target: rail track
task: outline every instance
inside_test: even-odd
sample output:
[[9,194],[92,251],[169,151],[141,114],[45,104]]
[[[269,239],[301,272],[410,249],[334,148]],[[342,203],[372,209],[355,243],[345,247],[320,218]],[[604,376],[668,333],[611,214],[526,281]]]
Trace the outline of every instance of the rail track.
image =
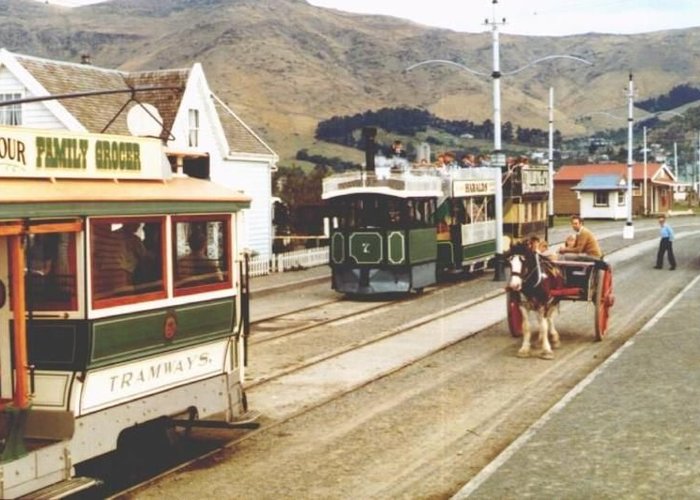
[[[423,296],[397,302],[361,304],[358,308],[351,311],[343,311],[346,301],[338,300],[328,301],[328,305],[341,304],[337,312],[318,319],[318,311],[303,320],[298,316],[313,309],[318,309],[317,305],[292,313],[281,314],[274,318],[269,318],[254,324],[251,348],[260,352],[253,352],[251,358],[262,362],[267,368],[258,370],[248,385],[250,398],[254,399],[268,385],[272,385],[285,377],[338,357],[394,337],[399,337],[408,331],[439,320],[444,321],[450,315],[465,314],[487,301],[497,299],[502,293],[484,279],[466,283],[457,283],[427,291]],[[239,431],[222,433],[208,442],[212,447],[199,449],[198,457],[191,457],[162,473],[147,479],[143,483],[156,481],[176,470],[194,466],[201,461],[215,456],[219,450],[228,449],[280,426],[292,419],[341,397],[343,392],[312,405],[308,405],[283,417],[272,420],[263,417],[260,429],[244,433]],[[376,316],[383,313],[402,317],[407,309],[414,309],[421,317],[382,331],[370,331],[365,335],[357,335],[363,327],[354,325],[352,337],[338,333],[351,321],[369,324],[376,320]],[[455,291],[460,291],[460,286],[474,287],[475,283],[492,292],[467,300],[454,299]],[[440,304],[440,310],[432,314],[424,314],[418,310],[420,304],[437,300]],[[112,498],[129,497],[130,493],[144,485],[138,484],[113,494]],[[279,353],[288,352],[292,345],[297,349],[294,362]],[[363,385],[387,375],[383,373],[374,379],[366,380]],[[297,324],[291,327],[295,313]],[[305,342],[300,342],[300,337],[308,337]],[[569,352],[566,356],[575,356],[576,352]],[[328,345],[334,345],[335,349],[328,350]],[[315,351],[308,346],[316,346]],[[627,246],[622,244],[620,250]],[[320,341],[324,336],[325,342]]]

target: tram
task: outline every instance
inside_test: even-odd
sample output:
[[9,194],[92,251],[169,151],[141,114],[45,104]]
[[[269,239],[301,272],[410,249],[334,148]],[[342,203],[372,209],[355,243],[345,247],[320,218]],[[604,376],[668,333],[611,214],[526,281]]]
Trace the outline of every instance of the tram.
[[243,386],[248,315],[246,274],[242,256],[242,211],[251,204],[248,197],[213,183],[173,173],[159,139],[0,127],[0,404],[2,419],[1,499],[28,496],[59,497],[57,490],[75,492],[95,482],[74,476],[76,465],[138,439],[138,430],[158,421],[167,425],[177,421],[234,426],[248,415]]
[[504,203],[503,210],[503,223],[504,247],[507,248],[535,234],[543,240],[547,240],[549,223],[548,219],[549,181],[549,172],[547,166],[531,165],[521,160],[513,160],[507,167],[502,177]]
[[484,269],[495,254],[500,233],[501,170],[497,168],[481,167],[440,172],[428,167],[412,168],[405,159],[383,157],[368,153],[366,170],[333,175],[323,180],[322,198],[328,201],[333,222],[330,234],[330,262],[333,290],[350,295],[366,295],[400,292],[420,292],[449,273]]

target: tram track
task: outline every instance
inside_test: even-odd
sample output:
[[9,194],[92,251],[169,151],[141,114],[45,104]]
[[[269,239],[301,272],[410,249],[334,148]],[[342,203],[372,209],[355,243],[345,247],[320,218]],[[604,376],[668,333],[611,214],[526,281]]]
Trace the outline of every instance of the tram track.
[[[247,385],[252,398],[258,389],[283,377],[300,371],[306,368],[340,356],[349,352],[381,341],[411,329],[434,322],[439,318],[443,319],[450,315],[498,297],[503,294],[502,290],[493,290],[490,295],[455,303],[451,307],[442,309],[432,316],[426,316],[420,319],[402,324],[359,341],[354,345],[348,345],[335,351],[313,357],[309,357],[306,364],[301,363],[296,366],[290,366],[274,374],[254,381]],[[149,482],[165,477],[175,471],[198,466],[210,459],[215,461],[216,454],[226,449],[231,449],[250,439],[260,436],[280,426],[317,408],[327,405],[348,394],[345,392],[333,398],[319,401],[315,404],[305,406],[297,411],[272,421],[264,419],[260,429],[240,435],[197,458],[185,462],[172,469],[149,480]],[[508,419],[513,410],[502,415],[497,413],[493,415],[493,425],[489,428],[479,428],[478,433],[493,433]],[[564,363],[572,357],[579,356],[582,350],[588,348],[588,341],[562,356],[557,365]],[[352,313],[320,325],[311,326],[303,331],[308,331],[319,326],[330,328],[334,322],[344,322]],[[535,387],[546,377],[551,368],[535,379],[527,383],[527,387]],[[111,498],[118,498],[144,485],[140,484]],[[613,255],[629,246],[624,244],[613,251],[607,253]],[[366,380],[363,386],[387,375],[383,374],[376,378]],[[384,308],[384,304],[376,306],[377,310]],[[366,311],[367,315],[371,317],[371,311]],[[403,365],[394,369],[400,370]],[[397,307],[401,304],[392,303]],[[430,297],[426,290],[426,297]],[[425,356],[432,356],[431,352]]]

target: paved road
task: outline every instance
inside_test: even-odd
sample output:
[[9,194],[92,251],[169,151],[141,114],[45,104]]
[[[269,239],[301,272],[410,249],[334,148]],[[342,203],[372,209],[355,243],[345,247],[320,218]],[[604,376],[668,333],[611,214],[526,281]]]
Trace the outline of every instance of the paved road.
[[541,499],[668,498],[683,499],[700,498],[700,339],[698,331],[700,316],[700,275],[693,279],[667,307],[659,312],[634,338],[583,381],[460,491],[453,499],[515,499],[534,498]]
[[[698,332],[700,321],[700,275],[697,276],[627,344],[576,387],[488,466],[456,494],[454,498],[506,499],[700,498],[700,360],[700,339]],[[326,280],[329,275],[327,267],[252,279],[253,294],[286,286],[302,280]],[[602,247],[621,248],[627,244],[620,237],[625,221],[587,223],[601,239],[610,238]],[[654,219],[635,221],[635,239],[646,240],[653,247],[656,243],[658,225]],[[678,234],[691,225],[697,230],[697,219],[693,217],[671,218],[671,223]],[[568,227],[559,227],[550,232],[550,242],[559,243],[568,231]],[[650,261],[650,275],[670,272],[652,270]],[[648,292],[653,293],[653,279]]]

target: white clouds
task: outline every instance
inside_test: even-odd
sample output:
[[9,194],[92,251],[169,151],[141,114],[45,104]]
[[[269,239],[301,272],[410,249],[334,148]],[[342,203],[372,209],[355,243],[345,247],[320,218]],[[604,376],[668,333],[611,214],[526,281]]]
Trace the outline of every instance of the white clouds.
[[[676,0],[670,1],[646,0],[499,0],[495,7],[496,18],[500,20],[505,16],[507,24],[503,29],[504,33],[535,35],[560,35],[590,32],[613,33],[635,33],[694,26],[700,26],[700,3],[696,0]],[[489,29],[484,24],[485,18],[493,18],[494,6],[491,0],[437,0],[413,2],[402,0],[308,0],[311,4],[345,11],[389,15],[406,19],[428,25],[468,32],[481,32]]]

